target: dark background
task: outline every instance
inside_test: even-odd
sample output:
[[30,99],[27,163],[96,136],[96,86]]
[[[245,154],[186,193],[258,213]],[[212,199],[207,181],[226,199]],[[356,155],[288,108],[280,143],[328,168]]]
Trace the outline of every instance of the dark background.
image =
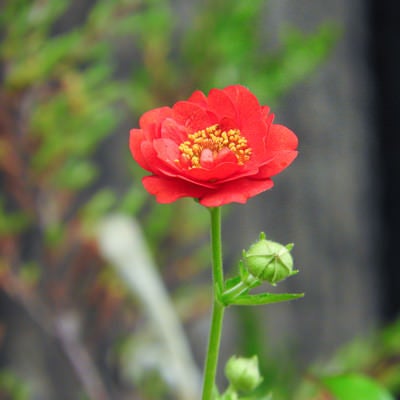
[[382,271],[381,278],[383,291],[382,300],[382,316],[387,321],[398,317],[400,309],[400,276],[398,256],[398,225],[400,221],[399,188],[400,138],[398,132],[398,124],[397,120],[400,101],[400,81],[398,72],[400,68],[400,45],[398,39],[400,35],[400,28],[398,23],[399,7],[394,1],[371,1],[369,7],[369,19],[370,33],[368,38],[374,86],[374,94],[375,116],[374,130],[377,140],[380,164],[379,175],[381,193],[379,207],[379,213],[382,225],[381,248]]

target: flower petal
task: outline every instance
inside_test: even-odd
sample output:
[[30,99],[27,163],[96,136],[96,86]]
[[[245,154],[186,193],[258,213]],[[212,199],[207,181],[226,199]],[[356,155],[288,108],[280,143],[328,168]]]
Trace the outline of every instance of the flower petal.
[[238,114],[237,117],[242,129],[246,128],[248,123],[252,123],[254,120],[254,118],[260,118],[261,114],[261,107],[255,95],[251,93],[248,89],[243,86],[239,85],[227,86],[223,91],[228,95],[235,106]]
[[194,92],[193,93],[187,101],[195,103],[203,107],[206,107],[207,105],[207,98],[204,93],[198,90]]
[[273,124],[270,128],[266,146],[274,150],[295,150],[298,145],[298,139],[296,135],[292,131],[286,127],[282,125],[277,124]]
[[181,124],[189,128],[190,132],[192,133],[205,128],[212,125],[216,123],[216,120],[210,120],[209,115],[205,109],[197,104],[191,102],[185,101],[179,101],[173,106],[174,114],[175,119]]
[[280,172],[292,163],[297,156],[298,152],[296,151],[298,144],[297,136],[289,129],[282,125],[276,124],[271,125],[266,144],[266,148],[268,155],[268,162],[262,164],[260,168],[260,176],[273,176]]
[[273,187],[273,183],[271,179],[256,180],[245,178],[233,181],[224,184],[212,191],[209,191],[203,196],[199,200],[202,205],[208,207],[215,207],[234,202],[245,204],[249,198],[254,196]]
[[156,152],[159,159],[169,164],[171,163],[174,164],[176,159],[177,161],[180,156],[180,152],[177,143],[170,139],[157,139],[153,141],[153,147]]
[[290,165],[298,155],[298,151],[280,151],[272,156],[271,160],[264,165],[260,167],[260,171],[258,175],[260,177],[271,177],[277,174]]
[[270,109],[266,106],[261,107],[256,97],[245,87],[238,85],[229,86],[223,90],[229,97],[235,106],[236,110],[236,122],[238,127],[246,138],[249,146],[253,149],[253,158],[263,157],[265,153],[265,139],[268,133],[269,124],[267,124],[267,113]]
[[273,115],[274,114],[270,114],[270,107],[268,106],[261,106],[261,113],[265,121],[270,120],[269,123],[272,123]]
[[148,141],[143,141],[140,146],[140,149],[143,156],[147,164],[147,170],[152,172],[157,170],[159,163],[160,163],[155,150],[152,143]]
[[130,132],[129,142],[129,146],[131,153],[133,157],[138,163],[141,167],[147,170],[149,169],[149,167],[145,158],[142,153],[141,149],[141,145],[143,141],[144,137],[144,132],[140,129],[131,129]]
[[146,129],[158,122],[159,123],[160,123],[165,119],[169,117],[172,117],[173,113],[172,109],[169,107],[160,107],[162,108],[157,108],[146,112],[142,115],[139,121],[139,124],[142,129]]
[[[235,107],[232,101],[228,95],[222,90],[217,89],[213,89],[209,92],[208,101],[208,110],[214,114],[219,121],[225,119],[233,120],[237,120],[237,112]],[[236,126],[233,128],[238,128],[236,121]]]
[[182,197],[188,197],[199,198],[203,196],[206,189],[195,184],[178,179],[169,179],[164,177],[154,176],[147,176],[142,179],[143,186],[150,194],[155,195],[158,202],[161,203],[170,203]]
[[171,139],[177,143],[178,145],[187,139],[187,129],[183,126],[182,125],[177,123],[174,119],[170,118],[166,118],[162,123],[161,128],[161,137]]
[[187,171],[185,175],[189,177],[192,181],[207,182],[215,184],[225,180],[238,172],[242,168],[237,163],[235,158],[234,162],[226,162],[218,164],[212,169],[200,168],[193,168]]

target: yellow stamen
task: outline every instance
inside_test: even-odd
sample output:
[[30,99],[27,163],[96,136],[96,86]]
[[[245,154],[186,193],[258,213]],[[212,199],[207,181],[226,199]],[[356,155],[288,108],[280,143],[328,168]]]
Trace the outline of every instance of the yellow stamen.
[[201,167],[201,157],[203,150],[207,149],[212,151],[214,160],[222,149],[229,149],[236,156],[238,164],[242,165],[250,159],[252,150],[247,145],[247,139],[241,135],[240,129],[231,129],[227,131],[221,130],[217,124],[188,135],[188,139],[179,145],[179,150],[181,151],[182,155],[188,162],[190,168],[196,168]]

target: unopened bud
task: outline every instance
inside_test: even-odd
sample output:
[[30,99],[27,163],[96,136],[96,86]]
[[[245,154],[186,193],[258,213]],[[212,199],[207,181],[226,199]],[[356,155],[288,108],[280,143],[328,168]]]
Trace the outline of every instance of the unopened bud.
[[274,285],[280,281],[292,275],[297,273],[297,271],[293,270],[293,259],[290,253],[293,247],[293,244],[283,245],[266,239],[265,233],[261,233],[260,236],[259,241],[250,246],[249,250],[243,253],[243,263],[245,268],[254,276],[262,281],[266,281]]
[[228,361],[225,368],[225,374],[231,385],[236,391],[246,392],[250,392],[254,390],[262,381],[262,377],[260,375],[257,355],[250,358],[247,358],[232,356]]

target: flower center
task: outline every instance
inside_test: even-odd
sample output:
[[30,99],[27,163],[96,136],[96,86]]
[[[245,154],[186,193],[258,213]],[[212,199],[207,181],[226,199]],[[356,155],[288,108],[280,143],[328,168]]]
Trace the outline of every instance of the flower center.
[[251,158],[251,148],[248,147],[246,138],[242,136],[240,130],[236,129],[230,129],[226,131],[220,129],[218,124],[216,124],[188,135],[188,139],[179,145],[179,149],[182,153],[182,157],[188,164],[189,168],[209,167],[213,166],[215,162],[224,157],[228,154],[233,153],[236,157],[238,165],[242,165]]

